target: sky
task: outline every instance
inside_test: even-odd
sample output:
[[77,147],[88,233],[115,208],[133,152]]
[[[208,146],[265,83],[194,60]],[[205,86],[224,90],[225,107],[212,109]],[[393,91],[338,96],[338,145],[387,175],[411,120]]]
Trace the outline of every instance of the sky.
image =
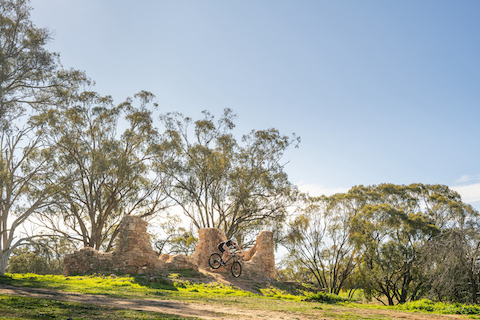
[[480,209],[480,0],[404,0],[400,1],[314,0],[309,1],[259,0],[228,1],[222,0],[147,0],[137,1],[115,0],[32,0],[32,19],[36,26],[51,29],[53,38],[46,48],[59,53],[64,67],[82,70],[96,82],[95,90],[104,95],[110,95],[119,103],[143,89],[155,94],[161,112],[177,111],[194,118],[199,118],[203,109],[220,116],[224,108],[231,108],[238,115],[236,132],[239,136],[255,129],[277,128],[283,134],[301,136],[300,148],[289,150],[285,155],[286,170],[292,182],[314,195],[344,192],[353,186],[386,183],[405,184],[416,183],[448,185],[459,192],[465,201]]

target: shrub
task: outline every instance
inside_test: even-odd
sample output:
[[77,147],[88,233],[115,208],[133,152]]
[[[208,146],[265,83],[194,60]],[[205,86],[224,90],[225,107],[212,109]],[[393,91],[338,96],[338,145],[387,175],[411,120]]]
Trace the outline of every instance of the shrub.
[[327,303],[335,303],[348,301],[348,299],[343,298],[337,295],[323,292],[319,291],[320,292],[312,293],[308,293],[306,296],[305,301],[313,301]]

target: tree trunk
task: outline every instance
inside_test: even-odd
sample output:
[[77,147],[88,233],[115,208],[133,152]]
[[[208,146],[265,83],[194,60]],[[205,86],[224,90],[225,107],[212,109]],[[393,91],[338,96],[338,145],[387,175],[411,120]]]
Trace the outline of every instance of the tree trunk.
[[393,300],[393,296],[389,295],[386,296],[388,300],[388,304],[389,306],[393,306],[395,305]]
[[0,276],[4,276],[5,274],[6,269],[8,261],[8,259],[10,254],[7,250],[7,253],[1,252],[0,253]]

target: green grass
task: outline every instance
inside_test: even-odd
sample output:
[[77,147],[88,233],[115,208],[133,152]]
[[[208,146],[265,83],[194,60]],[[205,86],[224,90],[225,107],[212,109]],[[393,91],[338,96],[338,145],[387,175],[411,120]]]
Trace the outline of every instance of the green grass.
[[85,319],[135,319],[142,320],[155,319],[178,320],[197,319],[195,318],[188,318],[149,312],[136,311],[84,304],[51,300],[38,298],[21,297],[4,295],[0,295],[0,319],[68,319],[72,320]]
[[[206,303],[219,306],[228,306],[256,310],[289,312],[294,320],[294,314],[309,314],[316,315],[323,312],[332,312],[341,314],[345,311],[336,310],[334,305],[321,306],[315,302],[306,302],[302,301],[306,296],[293,295],[279,289],[267,289],[259,288],[266,296],[262,296],[241,290],[234,287],[216,283],[207,284],[199,283],[192,283],[183,279],[180,274],[174,274],[169,277],[138,277],[78,276],[68,277],[49,275],[44,276],[33,274],[9,274],[4,277],[0,277],[0,283],[6,283],[17,286],[57,289],[67,292],[75,292],[89,294],[96,294],[119,298],[151,298],[170,299]],[[376,317],[364,317],[363,319],[376,319]]]
[[216,283],[209,284],[197,283],[193,283],[183,280],[177,274],[173,274],[168,277],[141,277],[121,276],[117,277],[99,276],[76,276],[66,277],[58,275],[14,274],[9,274],[0,278],[0,282],[17,286],[31,287],[52,289],[87,294],[96,294],[119,298],[159,298],[166,299],[171,298],[190,301],[208,299],[212,300],[217,299],[221,299],[226,296],[245,297],[251,297],[257,295],[229,286]]
[[429,313],[446,314],[451,314],[474,315],[480,315],[480,305],[468,305],[457,303],[453,303],[435,302],[425,299],[416,301],[410,302],[400,305],[393,307],[397,310],[418,311]]
[[303,296],[298,295],[294,295],[283,290],[275,288],[260,288],[259,290],[263,295],[263,296],[276,299],[288,300],[295,301],[303,301],[305,297]]
[[333,303],[346,302],[349,300],[347,299],[337,295],[323,292],[319,291],[321,292],[312,293],[308,293],[305,298],[308,301],[313,301],[327,303]]
[[375,304],[362,304],[347,302],[338,304],[353,308],[372,309],[391,310],[395,310],[412,312],[416,312],[438,314],[445,314],[468,315],[472,319],[480,319],[480,305],[472,305],[457,303],[436,302],[426,299],[419,300],[393,306],[386,306]]
[[[231,306],[257,310],[284,311],[295,313],[324,315],[335,314],[337,319],[385,319],[378,316],[363,316],[352,310],[365,309],[399,310],[403,311],[428,313],[469,315],[471,317],[480,316],[480,306],[456,304],[437,303],[427,300],[416,301],[393,307],[388,307],[369,304],[356,303],[349,301],[343,296],[339,296],[323,293],[315,293],[293,294],[285,288],[281,289],[272,287],[267,288],[257,287],[262,296],[238,289],[234,287],[216,283],[207,284],[190,282],[184,279],[182,273],[173,273],[168,276],[106,276],[100,275],[67,277],[52,275],[20,274],[9,274],[0,278],[0,282],[18,286],[54,289],[69,292],[103,295],[118,298],[152,298],[169,299]],[[94,311],[99,307],[90,307],[81,312]],[[123,315],[109,318],[129,319],[127,315]],[[1,309],[0,316],[4,313],[6,309]],[[111,312],[125,312],[120,309]],[[35,312],[47,313],[39,309]],[[75,308],[86,308],[79,305]],[[65,302],[58,302],[59,306]],[[151,319],[147,317],[138,319]]]

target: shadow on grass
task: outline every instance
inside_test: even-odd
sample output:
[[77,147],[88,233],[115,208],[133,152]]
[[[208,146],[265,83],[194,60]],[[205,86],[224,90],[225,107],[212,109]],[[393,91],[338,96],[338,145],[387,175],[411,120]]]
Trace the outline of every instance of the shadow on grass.
[[19,278],[15,278],[11,275],[0,276],[0,284],[5,284],[22,287],[40,288],[51,289],[63,290],[68,288],[68,286],[57,281],[45,281],[45,279],[41,277],[33,276]]
[[3,319],[17,319],[21,318],[32,319],[121,319],[138,319],[143,320],[152,319],[181,320],[194,319],[165,314],[160,314],[156,312],[140,311],[136,311],[100,306],[36,298],[0,295],[0,313]]

